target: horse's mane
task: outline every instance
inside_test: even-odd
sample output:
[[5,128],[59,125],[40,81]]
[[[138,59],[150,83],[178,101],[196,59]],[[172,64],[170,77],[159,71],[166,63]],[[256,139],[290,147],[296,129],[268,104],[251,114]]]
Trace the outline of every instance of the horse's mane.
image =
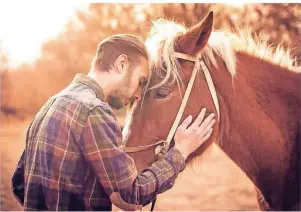
[[[262,41],[252,35],[251,30],[241,30],[237,33],[232,33],[220,31],[214,31],[212,32],[207,46],[200,53],[206,62],[213,64],[216,68],[218,65],[214,55],[218,55],[225,63],[228,70],[232,76],[235,76],[236,70],[236,61],[235,52],[244,52],[262,59],[292,70],[297,69],[297,59],[291,57],[291,51],[288,49],[285,50],[281,45],[277,45],[274,49],[267,41]],[[147,39],[146,45],[150,55],[150,62],[152,70],[161,76],[163,80],[158,84],[149,89],[157,88],[167,84],[177,82],[178,86],[182,85],[182,81],[179,72],[180,66],[177,60],[174,56],[174,45],[177,38],[185,33],[187,30],[183,25],[163,19],[160,19],[153,22],[153,26]],[[165,65],[162,67],[163,62]]]

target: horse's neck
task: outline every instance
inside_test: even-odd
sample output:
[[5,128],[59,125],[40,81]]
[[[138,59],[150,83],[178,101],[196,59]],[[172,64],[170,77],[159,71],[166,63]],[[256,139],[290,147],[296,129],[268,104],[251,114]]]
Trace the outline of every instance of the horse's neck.
[[[284,201],[283,193],[293,185],[288,185],[287,182],[289,172],[296,167],[292,167],[292,160],[296,161],[298,156],[293,153],[298,148],[296,143],[297,135],[300,125],[300,81],[297,74],[284,69],[277,66],[242,53],[237,53],[237,72],[232,84],[230,75],[226,73],[226,70],[214,70],[213,76],[221,105],[221,147],[228,155],[249,177],[253,182],[261,191],[272,208],[283,207]],[[293,164],[293,166],[299,166],[300,164]]]

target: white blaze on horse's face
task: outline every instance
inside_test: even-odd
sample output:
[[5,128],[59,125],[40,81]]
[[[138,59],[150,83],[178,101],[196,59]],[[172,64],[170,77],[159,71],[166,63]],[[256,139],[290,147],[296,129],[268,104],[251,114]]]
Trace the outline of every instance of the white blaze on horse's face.
[[133,114],[136,108],[137,108],[138,102],[139,101],[134,101],[132,106],[130,108],[128,112],[127,113],[127,114],[124,127],[123,128],[122,133],[123,137],[122,144],[123,148],[125,146],[131,131],[130,131],[133,118]]

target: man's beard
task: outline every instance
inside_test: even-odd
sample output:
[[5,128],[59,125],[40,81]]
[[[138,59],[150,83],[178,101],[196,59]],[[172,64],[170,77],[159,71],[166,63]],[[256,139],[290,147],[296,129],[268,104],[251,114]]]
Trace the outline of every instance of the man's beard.
[[118,110],[124,107],[125,105],[124,101],[122,101],[126,98],[121,96],[123,95],[118,95],[118,94],[114,92],[115,93],[113,93],[109,95],[108,94],[107,100],[108,104],[113,108]]

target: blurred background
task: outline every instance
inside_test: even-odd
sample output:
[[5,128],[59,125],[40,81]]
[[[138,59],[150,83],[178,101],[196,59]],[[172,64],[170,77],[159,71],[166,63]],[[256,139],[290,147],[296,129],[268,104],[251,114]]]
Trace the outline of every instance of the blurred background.
[[[285,48],[290,48],[292,55],[297,57],[299,62],[301,58],[300,48],[301,4],[248,4],[240,3],[218,4],[194,4],[190,3],[164,4],[84,4],[68,2],[52,3],[4,2],[0,1],[0,59],[1,93],[1,165],[0,210],[17,210],[21,209],[13,197],[10,188],[10,178],[25,144],[25,136],[26,130],[33,116],[49,97],[57,93],[71,82],[76,73],[87,73],[98,43],[107,36],[118,33],[127,33],[134,34],[145,40],[151,25],[151,21],[157,18],[165,18],[182,23],[188,27],[198,23],[210,11],[214,11],[214,29],[219,30],[226,30],[234,33],[239,29],[249,29],[261,39],[266,40],[272,45],[280,44]],[[203,162],[197,171],[187,170],[181,174],[174,188],[160,196],[157,202],[156,210],[257,210],[254,190],[251,181],[215,145],[203,158]],[[124,123],[125,110],[116,111],[121,126]]]

